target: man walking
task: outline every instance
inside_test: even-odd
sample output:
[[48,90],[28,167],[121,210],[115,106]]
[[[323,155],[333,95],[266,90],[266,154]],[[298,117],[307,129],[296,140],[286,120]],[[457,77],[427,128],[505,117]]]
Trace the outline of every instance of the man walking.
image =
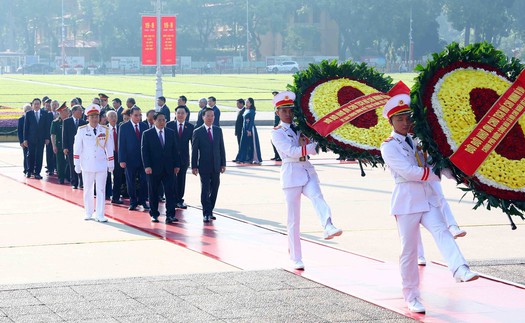
[[49,114],[45,109],[41,109],[41,101],[38,97],[32,100],[32,110],[26,113],[24,122],[23,145],[24,147],[28,148],[28,171],[25,177],[30,178],[33,174],[35,179],[43,179],[40,174],[42,167],[44,150],[44,146],[50,143],[50,121],[47,119],[50,118]]
[[161,112],[155,112],[154,116],[155,126],[145,131],[142,136],[141,153],[146,175],[148,178],[148,194],[150,205],[150,214],[152,222],[159,222],[158,218],[160,214],[158,210],[159,198],[159,189],[162,184],[166,199],[166,224],[170,224],[174,222],[178,221],[175,216],[175,208],[174,179],[180,168],[180,162],[177,149],[177,144],[173,130],[165,127],[166,123],[166,116]]
[[[90,220],[95,211],[97,222],[108,222],[104,214],[106,179],[108,172],[113,172],[114,164],[114,155],[113,138],[107,127],[99,124],[100,107],[93,104],[86,108],[86,113],[89,123],[79,128],[75,136],[74,151],[74,156],[75,172],[78,174],[83,173],[84,189],[83,193],[85,212],[85,220]],[[96,208],[94,193],[96,187]]]
[[204,124],[200,127],[194,130],[192,140],[192,157],[191,161],[192,173],[195,175],[200,174],[201,188],[201,201],[203,213],[203,221],[206,223],[216,219],[213,213],[218,193],[220,182],[220,174],[225,172],[226,164],[225,150],[222,129],[214,125],[214,113],[213,109],[209,108],[203,112],[203,120]]
[[308,143],[308,139],[297,130],[293,124],[295,93],[286,91],[274,96],[273,102],[281,121],[279,126],[272,130],[272,142],[282,159],[281,174],[281,185],[284,191],[287,210],[287,224],[290,259],[292,260],[294,269],[303,270],[302,253],[300,241],[300,211],[301,195],[303,194],[311,200],[324,229],[324,239],[328,240],[342,234],[342,230],[337,228],[332,224],[330,208],[324,199],[319,184],[318,176],[313,166],[308,160],[307,154],[316,154],[316,143]]
[[189,150],[189,144],[192,138],[194,127],[191,123],[187,122],[186,109],[182,106],[178,106],[175,111],[176,115],[176,120],[168,122],[166,126],[175,132],[175,138],[177,143],[178,153],[180,160],[180,170],[176,177],[175,186],[176,207],[182,209],[187,209],[187,206],[184,202],[184,198],[186,179],[186,173],[189,166],[190,157]]

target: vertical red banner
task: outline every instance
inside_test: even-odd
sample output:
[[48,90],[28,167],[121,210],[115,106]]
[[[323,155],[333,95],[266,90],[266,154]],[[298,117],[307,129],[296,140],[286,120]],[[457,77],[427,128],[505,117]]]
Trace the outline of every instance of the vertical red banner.
[[176,65],[176,16],[162,16],[161,19],[161,65]]
[[156,47],[156,29],[157,25],[155,16],[143,16],[142,19],[142,65],[156,65],[156,54],[157,56]]

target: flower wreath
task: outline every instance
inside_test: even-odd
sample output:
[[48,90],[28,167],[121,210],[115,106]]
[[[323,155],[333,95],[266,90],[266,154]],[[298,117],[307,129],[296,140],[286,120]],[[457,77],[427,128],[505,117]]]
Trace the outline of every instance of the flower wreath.
[[484,115],[517,78],[523,68],[519,61],[513,58],[509,61],[503,53],[487,43],[476,43],[460,49],[458,43],[453,43],[440,53],[435,54],[425,67],[420,65],[415,68],[420,72],[411,93],[415,123],[414,132],[422,140],[424,149],[428,151],[434,165],[434,169],[438,174],[442,168],[451,168],[458,182],[467,185],[461,188],[466,193],[471,191],[476,202],[474,209],[486,204],[487,209],[500,208],[508,215],[513,229],[517,228],[512,220],[511,215],[516,215],[524,219],[525,203],[525,117],[521,117],[501,142],[488,156],[472,176],[468,176],[450,160],[451,156],[471,133]]
[[319,64],[310,64],[309,68],[294,74],[294,85],[288,86],[290,90],[296,93],[295,114],[299,127],[305,135],[314,139],[323,151],[331,150],[345,158],[354,158],[365,164],[369,163],[373,166],[383,163],[380,153],[380,145],[390,134],[391,128],[387,120],[381,117],[381,109],[373,110],[363,114],[333,131],[325,137],[316,132],[311,126],[318,120],[337,109],[342,105],[362,96],[377,92],[387,92],[392,86],[392,79],[383,75],[364,63],[358,64],[350,61],[339,64],[335,61],[323,61]]

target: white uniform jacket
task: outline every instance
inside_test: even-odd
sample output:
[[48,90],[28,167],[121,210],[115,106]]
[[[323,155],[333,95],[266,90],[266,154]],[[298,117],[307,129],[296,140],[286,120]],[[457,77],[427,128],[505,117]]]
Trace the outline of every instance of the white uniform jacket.
[[112,134],[106,126],[101,125],[97,125],[96,136],[93,128],[88,124],[78,128],[74,143],[74,165],[76,166],[80,165],[83,172],[97,172],[106,171],[110,168],[114,168],[114,142]]
[[[439,177],[433,173],[432,168],[426,165],[422,154],[417,150],[415,141],[412,148],[405,140],[405,136],[392,132],[391,136],[381,144],[381,154],[383,159],[390,169],[395,182],[395,187],[392,195],[391,206],[391,211],[392,215],[397,215],[426,212],[430,210],[430,205],[437,207],[441,205],[440,198],[429,183],[429,181],[440,181]],[[419,154],[419,159],[423,164],[423,166],[419,166],[416,154]]]
[[[293,187],[304,186],[310,180],[319,181],[316,171],[306,157],[305,161],[300,161],[300,159],[303,155],[303,150],[299,143],[300,131],[297,131],[297,135],[290,127],[290,124],[282,122],[280,125],[272,130],[272,142],[276,148],[282,160],[282,164],[280,174],[280,181],[283,189]],[[316,154],[316,143],[310,143],[306,145],[306,153],[310,155]]]

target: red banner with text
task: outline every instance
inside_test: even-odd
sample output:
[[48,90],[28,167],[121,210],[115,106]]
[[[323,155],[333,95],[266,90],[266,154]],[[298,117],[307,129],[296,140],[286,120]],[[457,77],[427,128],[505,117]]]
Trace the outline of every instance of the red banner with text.
[[384,106],[391,96],[383,93],[377,92],[371,94],[359,97],[343,105],[339,108],[324,116],[311,126],[315,130],[322,136],[325,137],[329,134],[343,125],[368,112]]
[[488,156],[500,143],[525,112],[525,71],[523,71],[511,87],[498,99],[456,151],[449,159],[452,163],[467,175],[472,176],[483,163]]
[[142,65],[156,65],[156,58],[157,54],[156,49],[156,29],[157,25],[155,16],[143,16],[142,19]]
[[163,16],[161,19],[161,65],[176,65],[176,16]]

